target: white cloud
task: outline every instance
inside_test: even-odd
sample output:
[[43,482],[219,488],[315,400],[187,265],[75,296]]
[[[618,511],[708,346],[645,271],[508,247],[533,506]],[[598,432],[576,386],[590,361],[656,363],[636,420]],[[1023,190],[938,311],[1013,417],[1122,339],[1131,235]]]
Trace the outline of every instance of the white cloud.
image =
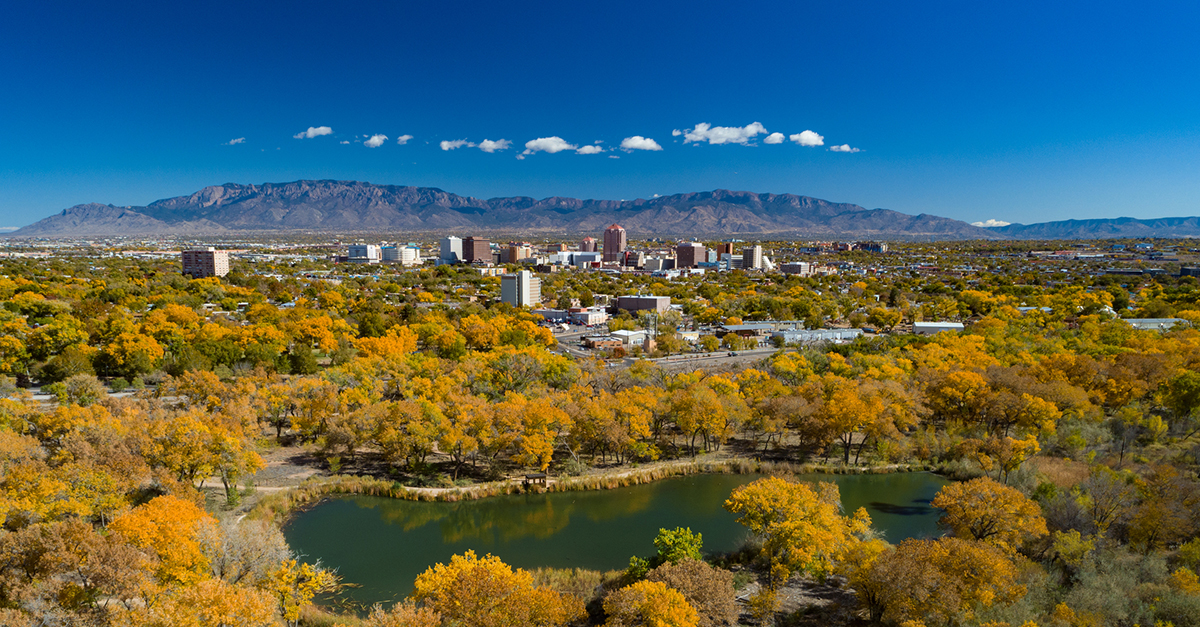
[[613,159],[620,159],[620,157],[616,155],[609,155],[608,158]]
[[389,138],[385,135],[380,134],[376,134],[371,136],[371,137],[364,141],[364,146],[372,148],[376,148],[380,146]]
[[347,145],[351,143],[349,140],[344,140],[340,142],[340,144],[345,145]]
[[621,140],[620,148],[628,151],[633,150],[638,150],[661,151],[662,147],[653,139],[635,135]]
[[323,126],[319,127],[310,127],[305,131],[292,136],[297,139],[309,139],[325,135],[329,135],[333,133],[332,129],[327,126]]
[[763,139],[764,144],[781,144],[785,141],[785,137],[783,133],[776,132],[770,134]]
[[713,127],[707,123],[699,123],[695,127],[684,132],[684,143],[707,141],[714,145],[732,143],[745,144],[760,134],[767,134],[767,129],[760,123],[754,122],[744,127]]
[[495,151],[508,149],[511,145],[512,141],[504,139],[493,141],[494,140],[484,139],[478,146],[480,150],[489,153],[494,153]]
[[594,145],[590,145],[581,147],[576,150],[577,154],[594,154],[603,153],[604,149],[598,146]]
[[676,129],[672,130],[672,136],[679,136],[683,134],[682,131],[678,130],[679,129]]
[[516,157],[517,160],[524,160],[525,158],[524,154],[517,154]]
[[444,151],[450,151],[464,146],[469,147],[475,147],[476,144],[465,139],[460,140],[446,141],[440,141],[440,148]]
[[856,153],[861,150],[858,148],[850,147],[847,143],[842,145],[835,145],[830,147],[829,151],[837,152],[850,153]]
[[972,226],[983,227],[987,228],[996,227],[1000,227],[1007,226],[1011,224],[1010,222],[992,219],[987,219],[989,220],[979,222],[975,222],[971,223]]
[[555,153],[566,150],[577,150],[577,146],[569,143],[557,136],[552,136],[528,141],[525,145],[526,150],[521,154],[531,154],[541,151],[549,153]]
[[409,140],[414,139],[412,135],[405,134],[397,138],[397,143],[400,145],[406,145]]
[[824,137],[811,130],[806,130],[800,133],[791,135],[788,138],[793,142],[802,146],[820,146],[824,145]]
[[234,145],[241,144],[245,142],[245,137],[241,137],[230,140],[222,145]]
[[21,227],[11,226],[7,226],[5,227],[0,227],[0,232],[10,232],[18,230]]

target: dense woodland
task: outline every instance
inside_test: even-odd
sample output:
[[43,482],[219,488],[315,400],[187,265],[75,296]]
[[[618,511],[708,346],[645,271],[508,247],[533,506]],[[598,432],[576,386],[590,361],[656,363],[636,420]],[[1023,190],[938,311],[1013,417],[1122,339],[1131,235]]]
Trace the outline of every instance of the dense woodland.
[[[690,323],[767,319],[891,327],[920,319],[964,319],[965,333],[921,337],[893,332],[842,345],[784,347],[754,365],[678,372],[650,361],[575,360],[555,351],[555,336],[528,313],[489,303],[499,281],[451,267],[322,280],[240,263],[225,280],[180,277],[169,263],[63,255],[45,263],[6,259],[0,266],[0,374],[4,374],[0,419],[0,625],[568,625],[720,625],[739,620],[732,569],[754,574],[741,621],[803,623],[805,617],[780,612],[779,594],[799,579],[830,582],[853,592],[855,607],[840,621],[902,625],[1200,625],[1200,372],[1200,331],[1184,323],[1167,332],[1135,330],[1119,316],[1174,316],[1200,323],[1200,292],[1193,278],[1137,279],[992,271],[955,279],[906,275],[800,278],[737,272],[682,281],[569,272],[545,276],[544,293],[550,303],[573,304],[639,291],[669,295],[684,308],[658,322],[660,353],[690,351],[673,331]],[[461,555],[422,574],[411,601],[357,617],[322,614],[309,607],[315,595],[337,588],[337,573],[295,559],[274,523],[228,517],[270,447],[295,446],[314,452],[333,470],[371,458],[375,475],[402,485],[466,485],[537,469],[558,476],[668,459],[725,455],[851,467],[933,468],[961,480],[938,494],[947,536],[890,545],[875,538],[865,512],[842,512],[835,487],[770,477],[737,489],[725,503],[758,538],[737,555],[708,556],[685,530],[663,531],[655,557],[633,559],[629,570],[580,587],[553,575],[514,570],[491,556]],[[221,500],[204,499],[204,480],[223,488]],[[966,243],[938,254],[983,253]],[[631,327],[643,322],[624,314],[610,324]],[[33,398],[31,384],[52,395],[48,402]]]

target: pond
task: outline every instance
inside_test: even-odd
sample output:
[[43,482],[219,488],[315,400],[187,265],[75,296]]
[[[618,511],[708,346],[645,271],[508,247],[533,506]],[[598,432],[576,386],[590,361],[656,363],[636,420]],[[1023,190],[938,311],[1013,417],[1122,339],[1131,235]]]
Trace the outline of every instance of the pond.
[[[452,503],[407,501],[377,497],[333,497],[295,516],[283,531],[295,552],[338,570],[344,581],[355,585],[344,594],[350,601],[367,605],[398,600],[411,593],[413,580],[429,566],[471,549],[481,555],[493,553],[512,566],[529,569],[547,567],[605,570],[626,568],[632,555],[648,556],[655,552],[652,541],[660,528],[688,527],[702,534],[705,552],[723,552],[737,549],[748,537],[746,530],[721,506],[733,489],[759,476],[713,474],[671,478],[644,485],[608,490],[515,495]],[[847,512],[866,506],[876,529],[890,542],[937,535],[938,512],[928,504],[947,479],[928,473],[897,473],[878,475],[802,475],[803,480],[837,482]]]

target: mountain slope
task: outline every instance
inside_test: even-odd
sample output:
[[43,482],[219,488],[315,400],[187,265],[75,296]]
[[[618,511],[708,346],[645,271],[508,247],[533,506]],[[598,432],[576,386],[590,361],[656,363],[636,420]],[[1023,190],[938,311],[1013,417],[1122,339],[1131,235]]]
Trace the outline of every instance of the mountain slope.
[[76,206],[9,234],[14,237],[47,237],[132,234],[218,233],[233,230],[415,231],[592,232],[615,222],[640,235],[681,235],[774,234],[819,237],[882,237],[932,239],[995,238],[993,232],[958,221],[924,214],[917,216],[788,194],[764,194],[719,190],[628,201],[594,200],[554,197],[538,200],[526,197],[482,199],[455,195],[439,189],[375,184],[349,181],[297,181],[292,183],[252,185],[229,184],[207,187],[191,195],[157,201],[145,207],[116,207],[92,204]]
[[988,230],[1005,239],[1098,239],[1113,238],[1174,237],[1185,238],[1200,237],[1200,217],[1181,217],[1150,219],[1123,218],[1109,219],[1070,220],[1031,224],[1013,224],[1003,227],[993,227]]

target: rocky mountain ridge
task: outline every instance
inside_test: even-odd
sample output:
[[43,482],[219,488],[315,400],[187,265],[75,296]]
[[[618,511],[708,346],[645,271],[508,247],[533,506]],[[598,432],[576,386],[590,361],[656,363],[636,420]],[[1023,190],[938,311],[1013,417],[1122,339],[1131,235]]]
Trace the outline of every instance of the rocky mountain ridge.
[[0,237],[75,237],[129,235],[216,235],[240,231],[408,232],[431,233],[596,233],[615,221],[637,236],[770,236],[783,237],[936,240],[959,239],[1088,239],[1132,237],[1200,237],[1200,218],[1074,220],[987,228],[928,214],[913,215],[796,195],[717,190],[632,200],[588,200],[564,197],[512,197],[485,199],[457,195],[437,188],[373,184],[354,181],[305,180],[257,185],[227,184],[207,187],[192,194],[153,202],[143,207],[118,207],[93,203],[76,206]]
[[221,233],[246,230],[471,232],[476,231],[541,232],[588,232],[600,230],[615,221],[638,235],[788,235],[818,237],[886,237],[916,239],[954,239],[989,238],[988,231],[956,220],[923,214],[918,216],[789,194],[766,194],[721,190],[624,201],[517,197],[482,199],[457,195],[435,188],[382,185],[350,181],[297,181],[292,183],[252,185],[230,184],[207,187],[191,195],[160,200],[141,208],[93,204],[77,205],[12,233],[9,237],[47,237]]

